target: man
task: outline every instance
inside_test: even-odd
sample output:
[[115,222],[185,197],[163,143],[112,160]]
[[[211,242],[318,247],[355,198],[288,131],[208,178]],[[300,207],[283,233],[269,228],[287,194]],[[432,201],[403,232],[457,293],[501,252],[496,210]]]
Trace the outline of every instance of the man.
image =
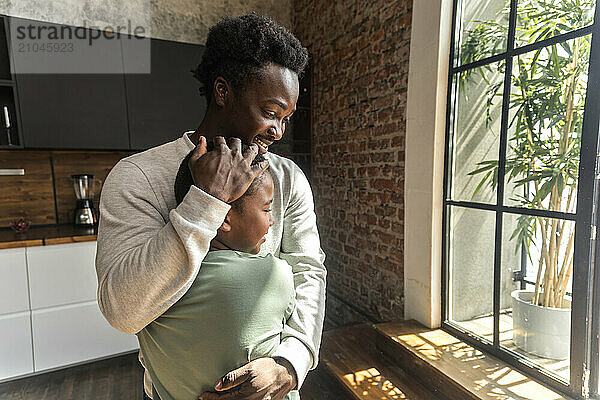
[[[299,389],[308,371],[316,366],[324,313],[326,271],[323,265],[324,257],[320,247],[312,196],[308,182],[298,167],[291,161],[267,152],[269,145],[281,138],[295,108],[299,90],[298,77],[307,63],[307,52],[292,34],[270,19],[254,14],[225,19],[210,29],[203,60],[194,74],[204,86],[209,105],[205,117],[195,132],[186,132],[180,139],[121,160],[107,177],[102,193],[100,207],[101,213],[96,264],[99,284],[98,297],[100,308],[113,327],[128,333],[137,333],[162,314],[186,293],[196,276],[213,238],[230,208],[230,204],[243,194],[254,178],[269,166],[274,183],[273,217],[275,221],[259,254],[272,253],[292,265],[296,298],[296,308],[284,327],[281,344],[272,357],[259,358],[227,374],[215,384],[215,391],[201,394],[201,399],[282,399],[290,390]],[[180,205],[176,204],[173,185],[180,163],[191,150],[195,150],[189,164],[194,183]],[[253,167],[249,165],[257,153],[265,154],[267,160]],[[145,374],[145,393],[152,397],[152,383]],[[207,153],[207,141],[214,141],[215,149]],[[242,153],[241,142],[251,145],[248,150]]]

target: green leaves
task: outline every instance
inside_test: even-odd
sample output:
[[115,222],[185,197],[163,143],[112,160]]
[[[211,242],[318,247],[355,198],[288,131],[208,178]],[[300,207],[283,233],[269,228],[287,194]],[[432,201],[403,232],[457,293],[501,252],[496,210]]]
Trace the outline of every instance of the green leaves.
[[[515,189],[522,188],[524,195],[517,200],[520,205],[527,208],[542,207],[551,209],[561,202],[556,199],[550,202],[550,195],[562,196],[567,187],[576,188],[579,165],[580,137],[583,121],[583,107],[587,82],[587,66],[589,58],[589,37],[584,37],[547,47],[517,57],[514,63],[509,105],[509,140],[505,168],[506,183],[512,183]],[[485,186],[496,188],[498,184],[498,160],[482,160],[468,176],[482,176],[473,193],[473,197]],[[501,94],[501,85],[490,85],[484,94],[486,98],[488,122],[493,98]],[[535,41],[541,35],[546,35],[546,30],[532,29],[530,40]],[[485,30],[481,29],[477,35],[482,35]],[[530,12],[522,15],[535,15]],[[575,54],[579,59],[573,60]]]
[[467,174],[470,176],[476,175],[481,173],[486,171],[486,173],[480,181],[477,186],[473,193],[473,199],[481,188],[488,184],[493,188],[497,187],[498,169],[498,160],[489,160],[478,163],[481,167]]
[[[515,240],[515,252],[516,254],[521,248],[523,245],[526,249],[530,249],[532,243],[534,243],[534,239],[535,235],[537,218],[533,216],[525,215],[521,215],[517,220],[517,226],[511,235],[510,240]],[[529,254],[530,259],[532,254]]]
[[595,1],[585,0],[519,0],[517,15],[517,45],[523,45],[539,41],[581,28],[591,24],[593,20]]
[[[508,138],[504,169],[505,203],[519,207],[568,212],[575,212],[584,110],[588,75],[591,34],[545,47],[514,57],[508,105]],[[516,46],[520,47],[584,27],[592,23],[595,5],[595,0],[518,0]],[[562,269],[566,241],[571,242],[574,229],[563,235],[565,221],[534,216],[520,215],[510,239],[515,241],[515,250],[526,249],[531,262],[549,271]],[[494,22],[480,22],[467,36],[460,47],[461,65],[500,53],[507,34],[507,27]],[[498,179],[499,164],[498,154],[483,159],[466,175],[479,178],[472,193],[473,199],[485,186],[496,190],[500,183]],[[493,104],[499,104],[497,97],[502,95],[503,88],[500,84],[490,85],[480,95],[487,106],[486,112],[489,122]],[[462,72],[460,78],[462,82],[470,80],[476,72],[484,78],[490,65]],[[536,288],[544,290],[548,282],[538,281]],[[539,274],[540,279],[555,279],[549,274]],[[534,251],[536,240],[543,245]],[[560,282],[556,281],[551,286],[557,288]],[[511,3],[507,1],[503,13]]]
[[507,25],[491,21],[472,21],[479,24],[473,30],[469,31],[465,40],[461,43],[460,54],[460,63],[461,65],[470,63],[505,50],[506,39],[507,35]]

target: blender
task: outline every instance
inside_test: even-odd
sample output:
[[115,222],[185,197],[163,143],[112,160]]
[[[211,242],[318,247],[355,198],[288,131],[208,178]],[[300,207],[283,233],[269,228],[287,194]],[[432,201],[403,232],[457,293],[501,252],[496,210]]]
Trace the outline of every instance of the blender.
[[75,193],[77,200],[76,207],[74,211],[74,224],[78,226],[93,226],[97,224],[98,220],[98,214],[94,207],[93,202],[96,188],[102,183],[99,179],[95,179],[93,175],[87,174],[82,174],[80,175],[73,175],[71,176]]

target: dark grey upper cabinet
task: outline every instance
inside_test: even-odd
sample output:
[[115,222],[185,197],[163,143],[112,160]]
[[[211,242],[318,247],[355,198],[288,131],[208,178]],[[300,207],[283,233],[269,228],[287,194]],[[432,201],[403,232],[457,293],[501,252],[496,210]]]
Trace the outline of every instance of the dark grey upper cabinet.
[[[25,40],[25,46],[21,46],[13,36],[12,48],[21,114],[23,138],[25,148],[108,149],[129,149],[129,143],[121,47],[118,39],[97,39],[90,45],[85,41],[63,41],[67,46],[58,46],[51,49],[38,47],[45,43],[43,37],[36,40]],[[61,25],[15,18],[10,18],[13,35],[17,26],[45,27],[41,32],[47,33]]]
[[[124,63],[129,126],[131,141],[131,148],[137,150],[146,149],[179,138],[186,130],[195,130],[203,118],[206,108],[206,101],[199,91],[200,85],[190,72],[197,67],[204,51],[204,46],[156,39],[146,39],[146,43],[125,37],[121,38]],[[150,47],[150,74],[130,73],[143,66],[143,61],[148,59],[146,51]]]
[[39,75],[17,75],[17,81],[19,92],[24,144],[25,148],[110,149],[129,149],[129,141],[123,83],[123,76],[89,75]]

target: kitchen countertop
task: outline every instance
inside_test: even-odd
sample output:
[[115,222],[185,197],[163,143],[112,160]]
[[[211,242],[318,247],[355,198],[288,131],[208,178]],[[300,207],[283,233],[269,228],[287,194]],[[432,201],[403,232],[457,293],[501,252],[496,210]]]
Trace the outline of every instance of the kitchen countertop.
[[97,228],[87,228],[77,227],[72,224],[61,224],[63,225],[36,226],[29,228],[25,233],[15,233],[12,229],[8,228],[0,229],[0,249],[27,247],[48,245],[94,241],[97,239]]

